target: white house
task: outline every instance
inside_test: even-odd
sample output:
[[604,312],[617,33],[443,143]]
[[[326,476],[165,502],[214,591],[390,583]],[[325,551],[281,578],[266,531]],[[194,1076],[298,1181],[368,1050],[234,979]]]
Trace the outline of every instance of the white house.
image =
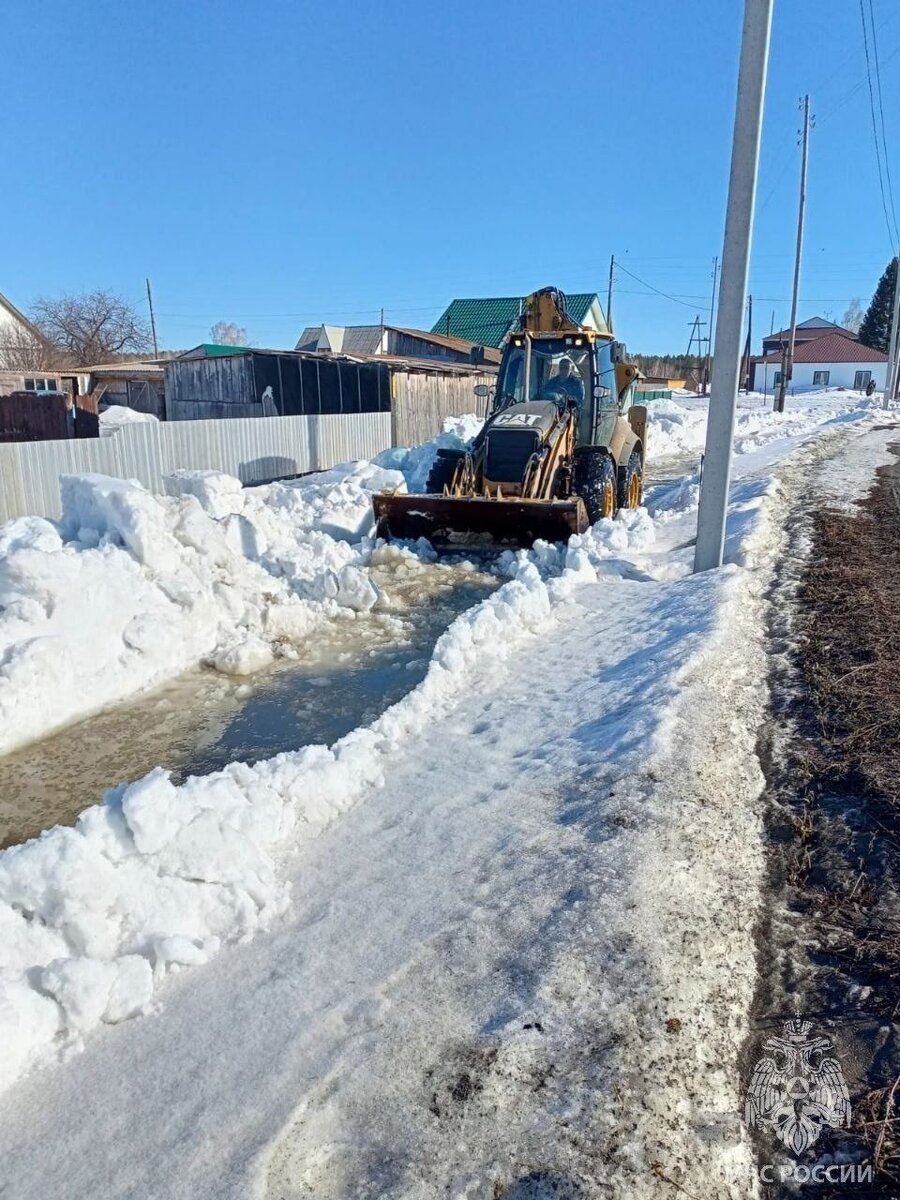
[[58,373],[42,370],[39,366],[42,360],[42,346],[38,329],[0,292],[0,394],[13,391],[53,392],[61,389],[61,381]]
[[[789,386],[791,393],[837,387],[864,392],[871,382],[877,391],[885,387],[887,355],[864,345],[851,334],[834,330],[816,338],[795,344],[793,371]],[[778,351],[754,360],[752,390],[771,394],[781,382],[782,352]]]

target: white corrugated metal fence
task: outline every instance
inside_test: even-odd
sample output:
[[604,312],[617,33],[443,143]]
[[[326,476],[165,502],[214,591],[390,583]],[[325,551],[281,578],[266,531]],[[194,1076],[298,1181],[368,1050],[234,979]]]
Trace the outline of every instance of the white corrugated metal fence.
[[375,412],[349,415],[298,416],[137,424],[121,428],[112,436],[94,439],[0,444],[0,523],[26,514],[55,518],[61,514],[59,476],[90,472],[137,480],[153,492],[163,494],[163,477],[175,469],[218,469],[249,483],[325,469],[341,462],[370,457],[391,446],[391,413]]

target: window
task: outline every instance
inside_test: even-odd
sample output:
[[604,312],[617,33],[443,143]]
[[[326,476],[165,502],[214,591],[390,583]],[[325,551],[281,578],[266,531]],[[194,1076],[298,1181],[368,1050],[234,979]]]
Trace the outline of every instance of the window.
[[826,386],[828,385],[831,371],[823,370],[813,372],[813,385]]
[[36,377],[36,378],[24,378],[24,390],[31,392],[56,392],[59,390],[56,379]]
[[782,378],[782,371],[775,371],[772,385],[776,387],[780,385]]
[[855,372],[854,385],[854,390],[862,391],[866,389],[870,383],[872,378],[872,374],[871,370],[859,370]]

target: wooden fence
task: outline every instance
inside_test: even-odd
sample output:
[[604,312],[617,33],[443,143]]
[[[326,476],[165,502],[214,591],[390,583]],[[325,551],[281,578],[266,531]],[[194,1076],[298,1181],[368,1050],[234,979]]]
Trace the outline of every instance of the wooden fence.
[[484,415],[486,400],[474,394],[474,386],[483,383],[491,386],[496,383],[496,374],[439,375],[395,371],[392,380],[392,440],[394,445],[415,445],[434,437],[442,431],[445,418],[449,416],[460,416],[473,413]]

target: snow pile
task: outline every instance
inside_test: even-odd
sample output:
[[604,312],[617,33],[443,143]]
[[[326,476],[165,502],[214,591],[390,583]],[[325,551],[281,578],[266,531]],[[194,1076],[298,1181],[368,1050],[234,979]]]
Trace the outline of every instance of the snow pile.
[[159,419],[152,415],[139,412],[121,405],[113,405],[99,414],[99,420],[100,436],[112,436],[120,429],[130,425],[147,424],[157,424]]
[[[879,407],[878,401],[865,399],[862,394],[820,391],[788,399],[785,413],[774,413],[771,408],[772,400],[757,393],[739,396],[735,425],[734,448],[737,454],[747,453],[771,442],[804,435],[829,422],[858,420],[869,415]],[[705,447],[708,397],[685,398],[654,401],[648,405],[648,444],[651,456],[660,457],[702,453]]]
[[394,448],[384,451],[373,461],[381,466],[401,471],[405,478],[408,492],[424,492],[431,467],[436,458],[438,449],[463,449],[474,439],[484,425],[484,419],[472,413],[457,417],[449,417],[444,420],[443,432],[430,441],[411,448]]
[[216,472],[180,472],[168,481],[169,497],[154,497],[137,483],[95,475],[62,478],[63,515],[57,524],[38,518],[23,518],[0,527],[0,752],[153,685],[205,660],[242,675],[309,634],[318,621],[343,613],[371,611],[380,598],[366,568],[371,549],[371,490],[386,486],[403,487],[402,474],[367,464],[352,464],[307,481],[244,490],[238,481]]

